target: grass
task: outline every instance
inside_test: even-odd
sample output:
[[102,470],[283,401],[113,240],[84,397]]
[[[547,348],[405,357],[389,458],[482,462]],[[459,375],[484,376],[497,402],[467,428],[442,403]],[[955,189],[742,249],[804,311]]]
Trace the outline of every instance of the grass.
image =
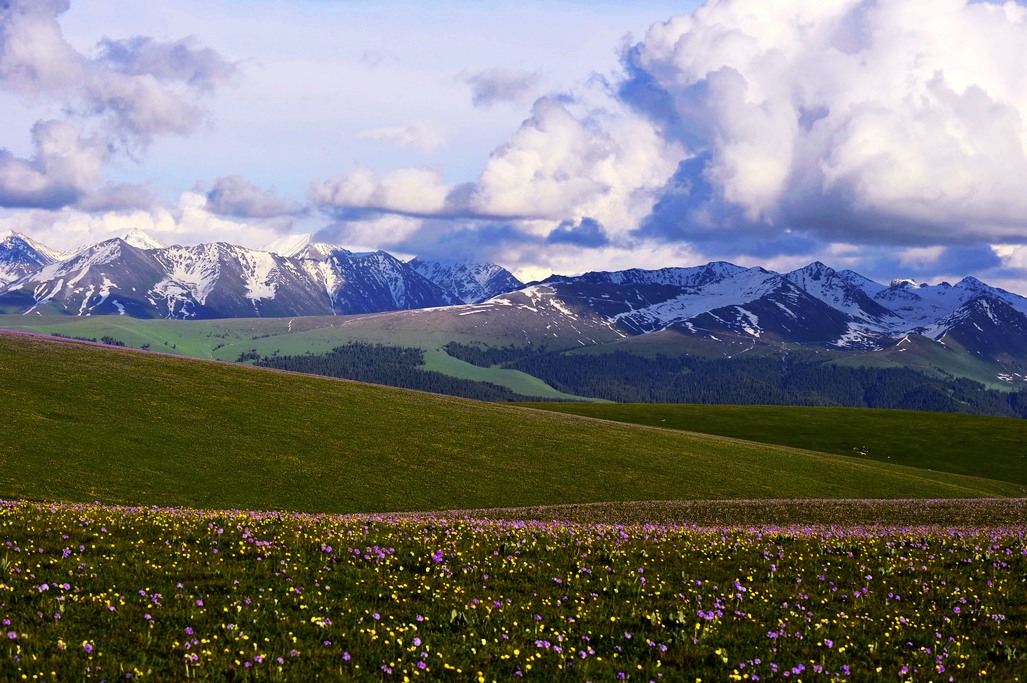
[[536,408],[621,422],[718,435],[855,457],[865,461],[885,462],[1004,481],[1027,487],[1027,421],[1009,418],[908,411],[825,407],[803,407],[653,404],[560,404],[531,404]]
[[[1021,680],[1027,670],[1027,553],[1024,525],[963,529],[958,532],[924,526],[900,528],[818,527],[703,528],[667,525],[630,526],[473,520],[441,516],[338,516],[72,505],[0,503],[0,545],[6,549],[0,568],[0,680],[278,681],[282,680],[567,681],[697,681],[786,680],[834,681]],[[976,509],[974,501],[962,501],[964,512]]]
[[478,402],[376,386],[18,334],[0,333],[0,384],[6,388],[5,437],[0,442],[0,496],[10,498],[214,508],[285,509],[318,512],[376,512],[501,507],[642,500],[809,498],[942,498],[1019,496],[1025,488],[1014,484],[755,443]]

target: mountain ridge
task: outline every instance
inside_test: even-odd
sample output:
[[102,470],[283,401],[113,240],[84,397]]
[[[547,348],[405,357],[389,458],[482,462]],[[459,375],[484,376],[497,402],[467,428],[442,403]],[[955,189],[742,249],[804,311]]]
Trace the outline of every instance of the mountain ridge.
[[349,314],[438,307],[462,303],[470,290],[475,301],[521,285],[507,270],[489,263],[478,266],[480,272],[452,270],[439,283],[384,251],[357,253],[338,247],[296,239],[275,251],[250,249],[222,242],[166,246],[140,230],[132,231],[62,256],[13,232],[0,243],[0,310],[7,313],[45,313],[198,319],[233,317],[278,317]]

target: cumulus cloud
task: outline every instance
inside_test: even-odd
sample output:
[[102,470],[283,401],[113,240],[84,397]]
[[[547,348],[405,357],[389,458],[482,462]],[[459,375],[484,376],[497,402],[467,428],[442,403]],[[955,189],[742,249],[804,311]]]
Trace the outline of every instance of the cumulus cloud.
[[433,152],[445,143],[445,139],[442,133],[427,124],[419,123],[415,123],[402,127],[384,127],[371,129],[363,131],[358,134],[358,138],[388,143],[403,147],[413,148],[425,153]]
[[535,102],[531,116],[509,140],[492,154],[479,180],[473,203],[480,213],[493,216],[546,218],[559,221],[590,215],[608,226],[619,226],[636,221],[638,208],[649,209],[645,194],[661,186],[675,166],[671,156],[677,151],[660,140],[654,128],[643,120],[629,116],[603,120],[597,111],[575,116],[564,102],[547,96]]
[[475,107],[490,107],[496,103],[507,102],[520,102],[529,98],[536,89],[542,76],[537,72],[524,73],[500,68],[494,68],[462,77],[464,82],[471,87],[472,103]]
[[479,178],[473,183],[446,185],[438,169],[409,168],[382,175],[361,166],[344,176],[313,184],[310,198],[319,207],[336,215],[341,211],[349,215],[363,211],[388,212],[431,218],[467,219],[487,222],[520,221],[542,238],[566,220],[579,221],[586,216],[603,224],[608,231],[626,232],[645,216],[675,165],[674,156],[681,153],[675,144],[663,143],[653,125],[628,112],[571,111],[573,105],[554,98],[542,98],[533,105],[532,114],[505,144],[494,150]]
[[137,152],[159,135],[195,133],[204,123],[204,111],[195,102],[196,98],[231,80],[238,68],[212,50],[185,40],[166,44],[143,36],[122,40],[102,39],[96,57],[88,57],[75,50],[64,38],[58,19],[70,6],[69,0],[9,0],[0,7],[0,87],[17,94],[62,106],[77,122],[39,121],[33,129],[31,138],[37,154],[31,159],[19,159],[5,151],[0,153],[0,206],[64,206],[79,202],[81,206],[102,206],[114,199],[112,193],[90,200],[87,193],[101,180],[104,166],[115,147]]
[[85,58],[74,50],[64,39],[56,18],[70,8],[70,0],[13,0],[0,5],[0,83],[17,92],[35,94],[67,88],[78,82],[86,64]]
[[31,159],[18,158],[6,150],[0,150],[0,206],[53,208],[74,203],[99,181],[109,152],[107,146],[102,140],[85,136],[72,125],[58,121],[49,120],[36,123],[31,132],[34,154]]
[[926,245],[1023,238],[1027,233],[1027,199],[1020,180],[1027,176],[1027,76],[1009,56],[1027,42],[1027,8],[1015,3],[973,3],[962,0],[920,0],[765,3],[754,0],[724,0],[652,26],[644,39],[623,54],[627,78],[618,93],[690,152],[643,231],[672,240],[717,230],[782,235],[785,228],[798,228],[823,240]]
[[447,198],[451,190],[446,185],[439,170],[430,168],[409,168],[382,175],[361,165],[346,175],[311,184],[310,200],[321,209],[339,215],[351,215],[366,212],[376,212],[405,214],[413,216],[430,216],[447,213]]
[[264,191],[243,177],[238,175],[219,177],[213,187],[206,195],[206,210],[221,215],[248,218],[269,218],[300,215],[302,208],[277,197],[272,191]]

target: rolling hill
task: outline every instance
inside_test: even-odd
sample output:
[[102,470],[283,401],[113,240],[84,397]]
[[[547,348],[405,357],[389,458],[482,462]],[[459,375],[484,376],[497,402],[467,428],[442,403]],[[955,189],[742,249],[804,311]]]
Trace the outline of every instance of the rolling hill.
[[1023,488],[1012,484],[711,436],[610,422],[382,387],[5,332],[0,335],[0,379],[7,392],[4,438],[0,443],[1,497],[175,506],[357,512],[475,508],[613,501],[685,499],[983,497],[1023,495]]
[[897,464],[1000,480],[1027,487],[1027,421],[1022,419],[916,411],[840,408],[835,407],[635,404],[532,403],[531,407],[601,419],[737,438]]

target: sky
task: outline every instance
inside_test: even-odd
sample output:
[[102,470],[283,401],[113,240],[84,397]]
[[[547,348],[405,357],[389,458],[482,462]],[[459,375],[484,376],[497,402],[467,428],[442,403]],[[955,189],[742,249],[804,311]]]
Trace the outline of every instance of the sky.
[[224,241],[257,249],[295,234],[357,250],[383,249],[399,256],[499,262],[527,282],[555,273],[697,265],[718,259],[785,272],[816,260],[885,282],[895,278],[955,282],[967,275],[1027,295],[1027,69],[1027,3],[903,0],[542,1],[429,3],[344,0],[169,0],[155,4],[104,0],[7,0],[0,12],[0,230],[14,230],[61,251],[140,229],[169,245]]

